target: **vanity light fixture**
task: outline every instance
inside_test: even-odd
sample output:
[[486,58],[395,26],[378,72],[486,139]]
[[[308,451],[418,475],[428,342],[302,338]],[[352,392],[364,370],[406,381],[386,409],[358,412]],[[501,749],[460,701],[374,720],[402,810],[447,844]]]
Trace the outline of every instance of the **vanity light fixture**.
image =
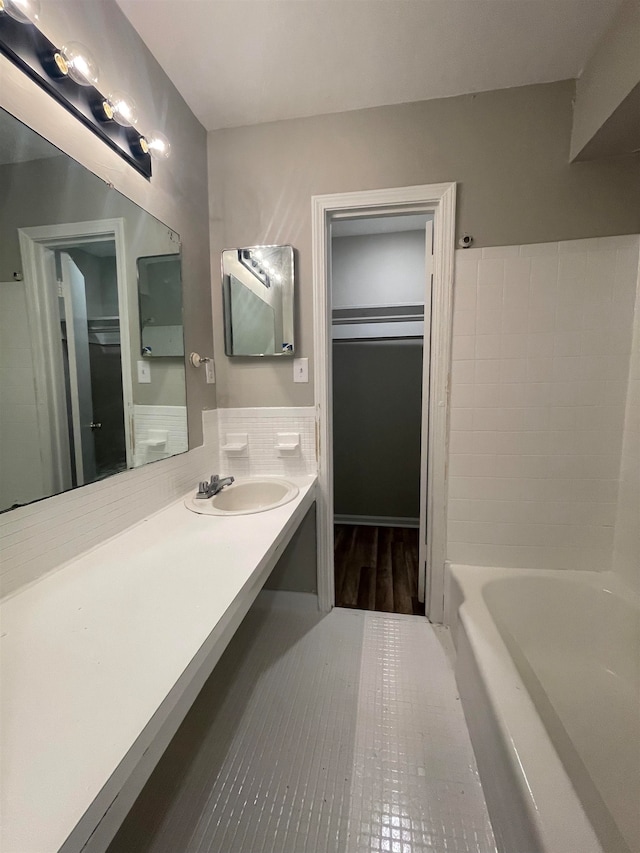
[[0,0],[0,13],[4,12],[15,20],[21,23],[34,23],[38,20],[40,12],[40,0]]
[[0,0],[0,50],[30,77],[71,112],[84,124],[147,178],[151,177],[151,159],[166,159],[170,156],[171,146],[167,138],[157,130],[147,136],[137,129],[138,111],[134,100],[126,92],[114,91],[108,96],[98,90],[98,65],[88,48],[78,42],[70,41],[59,47],[52,43],[36,26],[40,11],[40,0]]
[[113,113],[113,120],[123,127],[127,127],[136,126],[138,119],[138,112],[136,103],[128,94],[122,91],[116,91],[109,95],[107,99],[111,106]]
[[92,102],[92,111],[96,119],[101,122],[112,121],[114,117],[113,108],[108,99],[101,96]]
[[[98,65],[87,48],[79,42],[68,42],[56,54],[61,59],[64,66],[66,66],[66,73],[73,81],[82,86],[97,86],[99,76]],[[57,59],[56,64],[60,67]]]
[[238,259],[242,265],[254,275],[265,287],[270,288],[271,286],[270,277],[276,272],[264,259],[264,253],[259,250],[242,249],[238,251]]
[[149,152],[152,158],[156,160],[165,160],[169,158],[171,153],[171,146],[169,141],[166,136],[159,131],[153,131],[146,139]]

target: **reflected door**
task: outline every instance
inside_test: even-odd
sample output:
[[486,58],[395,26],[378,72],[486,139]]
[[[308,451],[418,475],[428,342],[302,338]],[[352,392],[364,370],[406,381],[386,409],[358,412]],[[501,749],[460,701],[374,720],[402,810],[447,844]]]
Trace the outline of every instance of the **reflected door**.
[[96,427],[93,408],[88,333],[88,323],[85,278],[71,257],[65,252],[60,253],[62,284],[61,322],[63,327],[63,350],[66,342],[66,364],[68,403],[71,413],[71,434],[77,486],[96,480],[95,444],[93,432]]
[[59,265],[61,280],[59,301],[71,455],[75,470],[75,485],[82,485],[127,468],[122,363],[114,246],[106,242],[59,251]]

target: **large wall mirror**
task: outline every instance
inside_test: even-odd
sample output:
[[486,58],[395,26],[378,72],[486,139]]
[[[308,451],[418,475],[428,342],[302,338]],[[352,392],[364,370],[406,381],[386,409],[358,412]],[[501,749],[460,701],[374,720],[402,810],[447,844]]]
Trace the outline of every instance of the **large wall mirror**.
[[292,246],[256,246],[237,249],[225,250],[222,255],[223,303],[225,334],[225,353],[229,356],[292,356],[294,352],[294,256]]
[[0,512],[188,450],[180,264],[180,241],[177,234],[0,108]]

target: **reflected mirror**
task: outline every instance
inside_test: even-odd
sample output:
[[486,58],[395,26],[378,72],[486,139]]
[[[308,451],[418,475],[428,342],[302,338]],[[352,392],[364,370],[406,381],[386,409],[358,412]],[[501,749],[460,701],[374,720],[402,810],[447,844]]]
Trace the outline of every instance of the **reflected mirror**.
[[184,356],[184,344],[182,312],[181,266],[180,254],[137,258],[140,328],[142,355],[150,357]]
[[229,356],[292,356],[294,352],[294,261],[292,246],[258,246],[245,248],[225,250],[222,255],[223,300],[225,335],[225,353]]
[[[0,512],[188,450],[180,264],[180,241],[178,235],[0,108]],[[152,359],[141,356],[145,347],[150,347]]]

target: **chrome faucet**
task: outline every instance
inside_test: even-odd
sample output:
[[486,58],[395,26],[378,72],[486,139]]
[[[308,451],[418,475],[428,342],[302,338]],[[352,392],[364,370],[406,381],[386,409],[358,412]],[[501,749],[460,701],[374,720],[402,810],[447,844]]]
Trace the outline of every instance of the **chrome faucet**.
[[216,495],[226,486],[231,485],[234,481],[234,477],[232,476],[220,479],[219,475],[216,474],[211,476],[210,481],[201,481],[199,484],[198,491],[196,495],[196,499],[205,499],[210,498]]

